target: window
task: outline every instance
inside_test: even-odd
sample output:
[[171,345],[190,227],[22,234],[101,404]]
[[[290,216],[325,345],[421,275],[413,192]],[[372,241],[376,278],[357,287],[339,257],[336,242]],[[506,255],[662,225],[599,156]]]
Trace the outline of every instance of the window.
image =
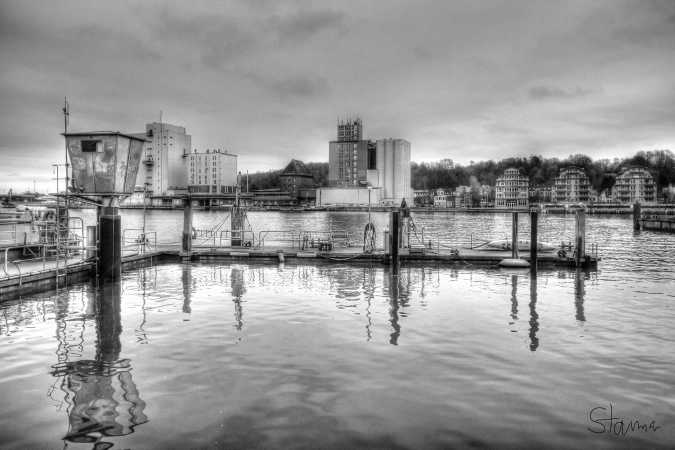
[[93,153],[101,153],[103,150],[102,140],[82,140],[81,143],[82,152]]

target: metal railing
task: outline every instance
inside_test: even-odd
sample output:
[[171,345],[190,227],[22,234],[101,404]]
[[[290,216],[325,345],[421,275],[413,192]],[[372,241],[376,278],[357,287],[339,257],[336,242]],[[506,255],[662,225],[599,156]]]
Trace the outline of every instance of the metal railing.
[[142,254],[146,252],[148,248],[153,249],[157,249],[157,233],[153,231],[145,231],[145,234],[142,228],[127,228],[122,231],[122,248],[127,250],[136,248],[136,254]]

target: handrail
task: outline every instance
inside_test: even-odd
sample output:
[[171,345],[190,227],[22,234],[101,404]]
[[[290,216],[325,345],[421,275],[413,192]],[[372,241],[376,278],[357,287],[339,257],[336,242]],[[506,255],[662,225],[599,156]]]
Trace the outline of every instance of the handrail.
[[[225,242],[230,241],[230,244],[232,239],[238,239],[242,242],[243,246],[248,246],[253,247],[255,244],[255,233],[251,230],[245,230],[242,229],[238,230],[221,230],[219,236],[219,246],[223,248],[223,235],[227,236],[227,235],[231,236],[229,238],[225,238]],[[251,237],[247,241],[247,236]]]
[[294,231],[282,230],[261,230],[258,234],[258,247],[264,248],[266,239],[271,233],[273,237],[280,234],[281,236],[274,239],[268,239],[274,242],[291,242],[292,248],[295,248],[295,243],[298,242],[298,247],[300,242],[300,238],[298,233]]

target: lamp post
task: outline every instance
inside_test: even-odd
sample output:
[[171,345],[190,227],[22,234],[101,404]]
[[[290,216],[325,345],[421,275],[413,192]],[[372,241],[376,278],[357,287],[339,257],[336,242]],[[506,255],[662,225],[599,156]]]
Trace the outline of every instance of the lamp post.
[[370,224],[371,220],[371,195],[372,187],[370,186],[368,186],[369,199],[368,208],[368,221]]

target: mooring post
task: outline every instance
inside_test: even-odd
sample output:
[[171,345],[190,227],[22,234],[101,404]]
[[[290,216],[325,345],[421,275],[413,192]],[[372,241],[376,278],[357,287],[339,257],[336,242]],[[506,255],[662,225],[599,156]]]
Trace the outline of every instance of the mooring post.
[[98,262],[98,273],[101,278],[105,280],[119,280],[121,273],[121,218],[117,207],[103,207],[99,216],[99,223]]
[[399,250],[401,238],[400,212],[397,210],[391,212],[390,219],[390,228],[391,244],[390,248],[391,262],[395,269],[395,271],[398,266],[399,254]]
[[538,255],[538,213],[535,209],[530,212],[530,223],[531,227],[530,238],[530,266],[531,272],[536,273],[537,269]]
[[189,196],[184,200],[184,219],[182,239],[181,256],[183,260],[191,260],[192,238],[192,202]]
[[576,246],[575,253],[575,263],[577,267],[585,262],[585,211],[583,208],[576,211],[576,225],[575,229],[576,231],[575,242]]
[[512,259],[519,259],[518,244],[518,212],[514,211],[512,214]]
[[634,231],[640,231],[641,206],[639,202],[640,201],[636,201],[633,206],[633,225]]

